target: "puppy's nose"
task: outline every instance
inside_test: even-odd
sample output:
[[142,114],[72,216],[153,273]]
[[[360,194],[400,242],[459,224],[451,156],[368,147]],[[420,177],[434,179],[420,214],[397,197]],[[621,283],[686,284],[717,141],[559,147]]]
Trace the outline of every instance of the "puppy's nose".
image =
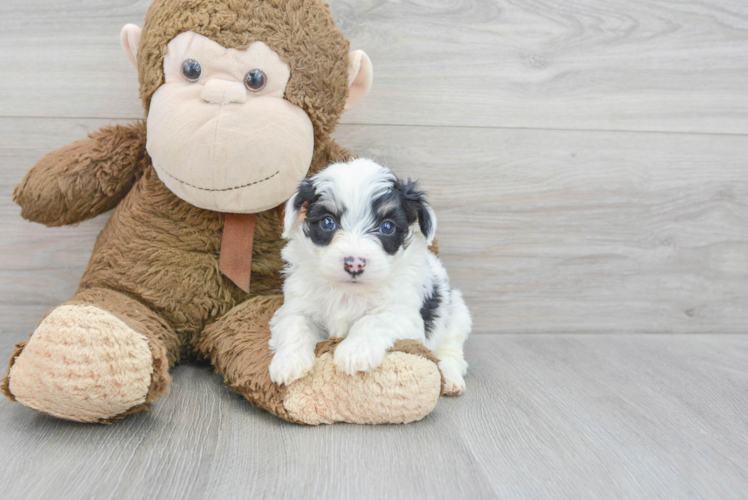
[[209,103],[214,104],[245,103],[247,98],[247,91],[242,83],[216,79],[210,79],[205,85],[201,93],[202,99]]
[[347,273],[354,277],[360,276],[364,272],[364,268],[366,265],[366,261],[364,258],[356,257],[346,257],[344,260],[344,268]]

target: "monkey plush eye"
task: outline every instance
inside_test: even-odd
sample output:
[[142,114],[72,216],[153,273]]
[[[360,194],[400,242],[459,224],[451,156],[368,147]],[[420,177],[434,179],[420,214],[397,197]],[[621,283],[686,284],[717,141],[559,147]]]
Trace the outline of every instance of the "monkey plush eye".
[[322,229],[326,231],[331,231],[335,229],[336,229],[336,224],[333,218],[331,217],[325,217],[321,222],[320,224]]
[[184,78],[188,81],[193,83],[199,80],[202,72],[200,64],[194,59],[185,60],[182,66],[182,73]]
[[384,222],[380,228],[380,232],[385,235],[392,235],[395,231],[396,227],[395,226],[392,222],[388,221]]
[[248,90],[255,92],[262,90],[265,86],[267,82],[267,78],[265,74],[262,70],[257,69],[253,69],[246,74],[245,79],[245,85]]

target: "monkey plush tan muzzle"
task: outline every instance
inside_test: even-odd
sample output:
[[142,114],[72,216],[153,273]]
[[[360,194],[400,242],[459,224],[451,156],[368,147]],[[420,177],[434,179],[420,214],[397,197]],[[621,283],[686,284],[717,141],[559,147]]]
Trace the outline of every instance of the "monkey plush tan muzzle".
[[153,95],[149,112],[147,148],[159,177],[173,193],[193,205],[207,210],[235,213],[256,213],[276,207],[288,199],[310,168],[314,147],[314,130],[308,115],[300,108],[283,98],[290,73],[288,66],[264,42],[255,42],[246,50],[228,49],[205,37],[192,32],[185,32],[170,41],[164,63],[165,82]]

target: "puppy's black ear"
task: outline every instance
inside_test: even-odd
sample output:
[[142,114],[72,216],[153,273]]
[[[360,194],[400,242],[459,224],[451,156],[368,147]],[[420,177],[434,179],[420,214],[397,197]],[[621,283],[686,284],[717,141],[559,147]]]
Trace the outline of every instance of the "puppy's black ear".
[[289,232],[296,223],[302,211],[305,211],[307,206],[318,198],[314,184],[310,178],[305,178],[300,184],[296,191],[287,202],[284,219],[284,226],[283,237],[287,239]]
[[435,214],[428,203],[425,198],[425,192],[421,191],[418,186],[417,181],[411,181],[410,179],[406,182],[398,179],[396,182],[397,187],[400,192],[402,206],[405,211],[409,226],[418,221],[421,232],[423,233],[429,245],[432,243],[436,232],[437,222]]

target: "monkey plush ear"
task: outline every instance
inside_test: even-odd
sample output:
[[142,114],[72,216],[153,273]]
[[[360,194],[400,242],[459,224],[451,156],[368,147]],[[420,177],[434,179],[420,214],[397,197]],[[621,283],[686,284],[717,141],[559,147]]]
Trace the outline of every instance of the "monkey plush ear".
[[365,52],[361,50],[356,50],[349,53],[348,79],[349,87],[349,94],[344,108],[346,111],[354,108],[369,92],[371,88],[373,80],[373,70],[371,61]]
[[127,56],[133,66],[137,69],[137,53],[139,49],[141,40],[142,29],[133,24],[128,24],[122,28],[120,40]]

